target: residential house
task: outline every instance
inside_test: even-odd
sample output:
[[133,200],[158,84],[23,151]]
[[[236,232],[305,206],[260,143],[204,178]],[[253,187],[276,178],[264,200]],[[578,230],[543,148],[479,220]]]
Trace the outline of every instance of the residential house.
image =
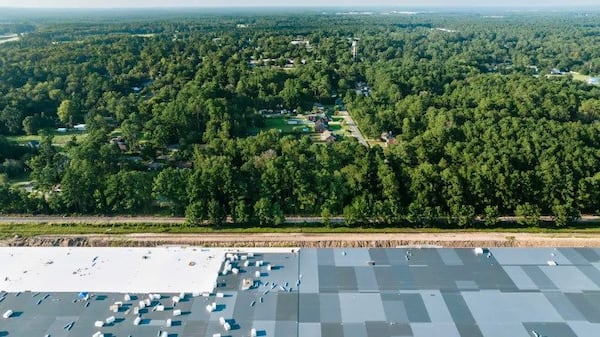
[[381,134],[380,138],[384,143],[385,141],[386,146],[388,146],[396,143],[396,139],[391,131],[389,131]]
[[328,130],[329,128],[328,121],[325,119],[317,119],[319,120],[315,121],[315,128],[314,126],[315,132],[321,133]]
[[331,131],[327,130],[320,134],[320,140],[324,142],[334,142],[336,141],[336,137]]

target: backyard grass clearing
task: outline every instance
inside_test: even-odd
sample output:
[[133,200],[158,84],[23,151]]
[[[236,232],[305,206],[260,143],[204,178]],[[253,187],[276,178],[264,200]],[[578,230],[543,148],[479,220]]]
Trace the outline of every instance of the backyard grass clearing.
[[[54,137],[53,140],[53,145],[60,147],[64,147],[74,136],[78,141],[83,139],[87,136],[87,132],[77,131],[59,132],[53,131],[52,133]],[[25,145],[31,141],[35,141],[40,142],[43,136],[40,135],[23,135],[19,136],[12,136],[6,137],[10,140],[15,142],[19,144]]]
[[[265,119],[265,126],[260,130],[265,130],[276,129],[283,133],[287,134],[292,133],[302,133],[303,129],[307,128],[306,121],[305,119],[299,118],[274,117],[270,117]],[[308,129],[312,132],[312,127]]]
[[575,72],[571,72],[570,74],[572,75],[574,80],[585,82],[587,83],[591,77],[592,76],[585,75]]

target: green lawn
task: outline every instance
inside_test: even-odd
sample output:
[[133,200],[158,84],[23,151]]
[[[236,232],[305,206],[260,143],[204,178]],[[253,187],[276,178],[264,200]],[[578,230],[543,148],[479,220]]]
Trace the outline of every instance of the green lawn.
[[571,73],[571,76],[572,74],[574,80],[582,81],[587,83],[587,81],[592,77],[590,76],[577,73]]
[[[62,133],[53,131],[54,138],[53,139],[53,144],[60,147],[66,146],[64,145],[71,140],[74,135],[77,140],[81,140],[87,136],[87,133],[79,131],[70,131]],[[20,136],[10,136],[6,138],[20,144],[25,144],[31,141],[41,141],[42,136],[38,135],[24,135]]]
[[[308,127],[305,119],[301,117],[296,117],[288,118],[281,116],[283,117],[271,117],[265,119],[265,125],[258,130],[261,131],[267,131],[273,129],[279,130],[280,132],[285,134],[296,133],[303,133],[303,128],[309,128],[310,132],[312,132],[312,127]],[[288,124],[288,120],[297,120],[300,122],[297,124]]]

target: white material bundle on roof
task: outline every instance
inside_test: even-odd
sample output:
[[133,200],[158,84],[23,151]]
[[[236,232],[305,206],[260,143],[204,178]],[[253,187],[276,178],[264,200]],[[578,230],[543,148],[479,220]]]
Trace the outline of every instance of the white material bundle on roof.
[[206,308],[207,312],[211,313],[212,312],[214,311],[213,307],[210,305],[206,305]]
[[104,326],[104,321],[95,321],[94,326],[99,328]]
[[548,266],[556,266],[558,265],[556,261],[552,260],[548,260],[550,261],[547,261]]
[[224,298],[224,293],[220,292],[217,292],[216,295],[217,298]]
[[139,325],[141,321],[141,316],[140,318],[139,316],[135,318],[133,322],[133,325],[137,326],[138,325]]
[[161,332],[160,337],[168,337],[168,332],[166,331],[162,331],[162,334]]
[[127,301],[131,301],[131,296],[128,294],[124,294],[124,301],[129,302]]
[[13,314],[14,312],[12,310],[8,310],[3,314],[3,318],[6,319],[10,318]]
[[182,313],[183,312],[179,309],[173,311],[173,316],[180,316]]
[[227,321],[224,325],[223,323],[223,327],[225,331],[229,331],[231,330],[231,326]]
[[257,332],[255,328],[252,328],[250,332],[250,336],[253,337],[257,337]]
[[106,324],[110,324],[114,323],[116,319],[115,316],[111,316],[107,318],[106,318],[105,322]]
[[158,305],[155,307],[156,311],[161,312],[163,312],[165,309],[164,305]]
[[170,318],[166,320],[165,326],[167,327],[171,327],[172,325],[172,318],[171,320]]
[[474,248],[474,253],[477,255],[482,255],[484,253],[483,248],[479,247],[475,247],[477,248]]
[[256,278],[260,278],[261,276],[261,275],[260,271],[255,271],[255,276]]
[[223,325],[227,322],[226,321],[224,317],[220,317],[219,319],[219,323],[222,325]]
[[104,334],[100,332],[97,332],[93,334],[92,337],[104,337]]

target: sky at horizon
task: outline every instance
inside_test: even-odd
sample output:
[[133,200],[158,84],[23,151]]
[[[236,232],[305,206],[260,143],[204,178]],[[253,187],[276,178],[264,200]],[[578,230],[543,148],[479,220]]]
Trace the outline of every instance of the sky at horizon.
[[219,0],[174,0],[168,1],[158,0],[37,0],[0,0],[0,7],[29,8],[132,8],[155,7],[241,7],[245,6],[254,7],[328,7],[345,6],[368,7],[380,6],[404,8],[435,7],[554,7],[558,6],[565,7],[600,7],[600,1],[596,0],[466,0],[372,0],[368,1],[362,0],[334,0],[327,2],[320,0],[305,0],[293,2],[286,0],[231,0],[227,1]]

